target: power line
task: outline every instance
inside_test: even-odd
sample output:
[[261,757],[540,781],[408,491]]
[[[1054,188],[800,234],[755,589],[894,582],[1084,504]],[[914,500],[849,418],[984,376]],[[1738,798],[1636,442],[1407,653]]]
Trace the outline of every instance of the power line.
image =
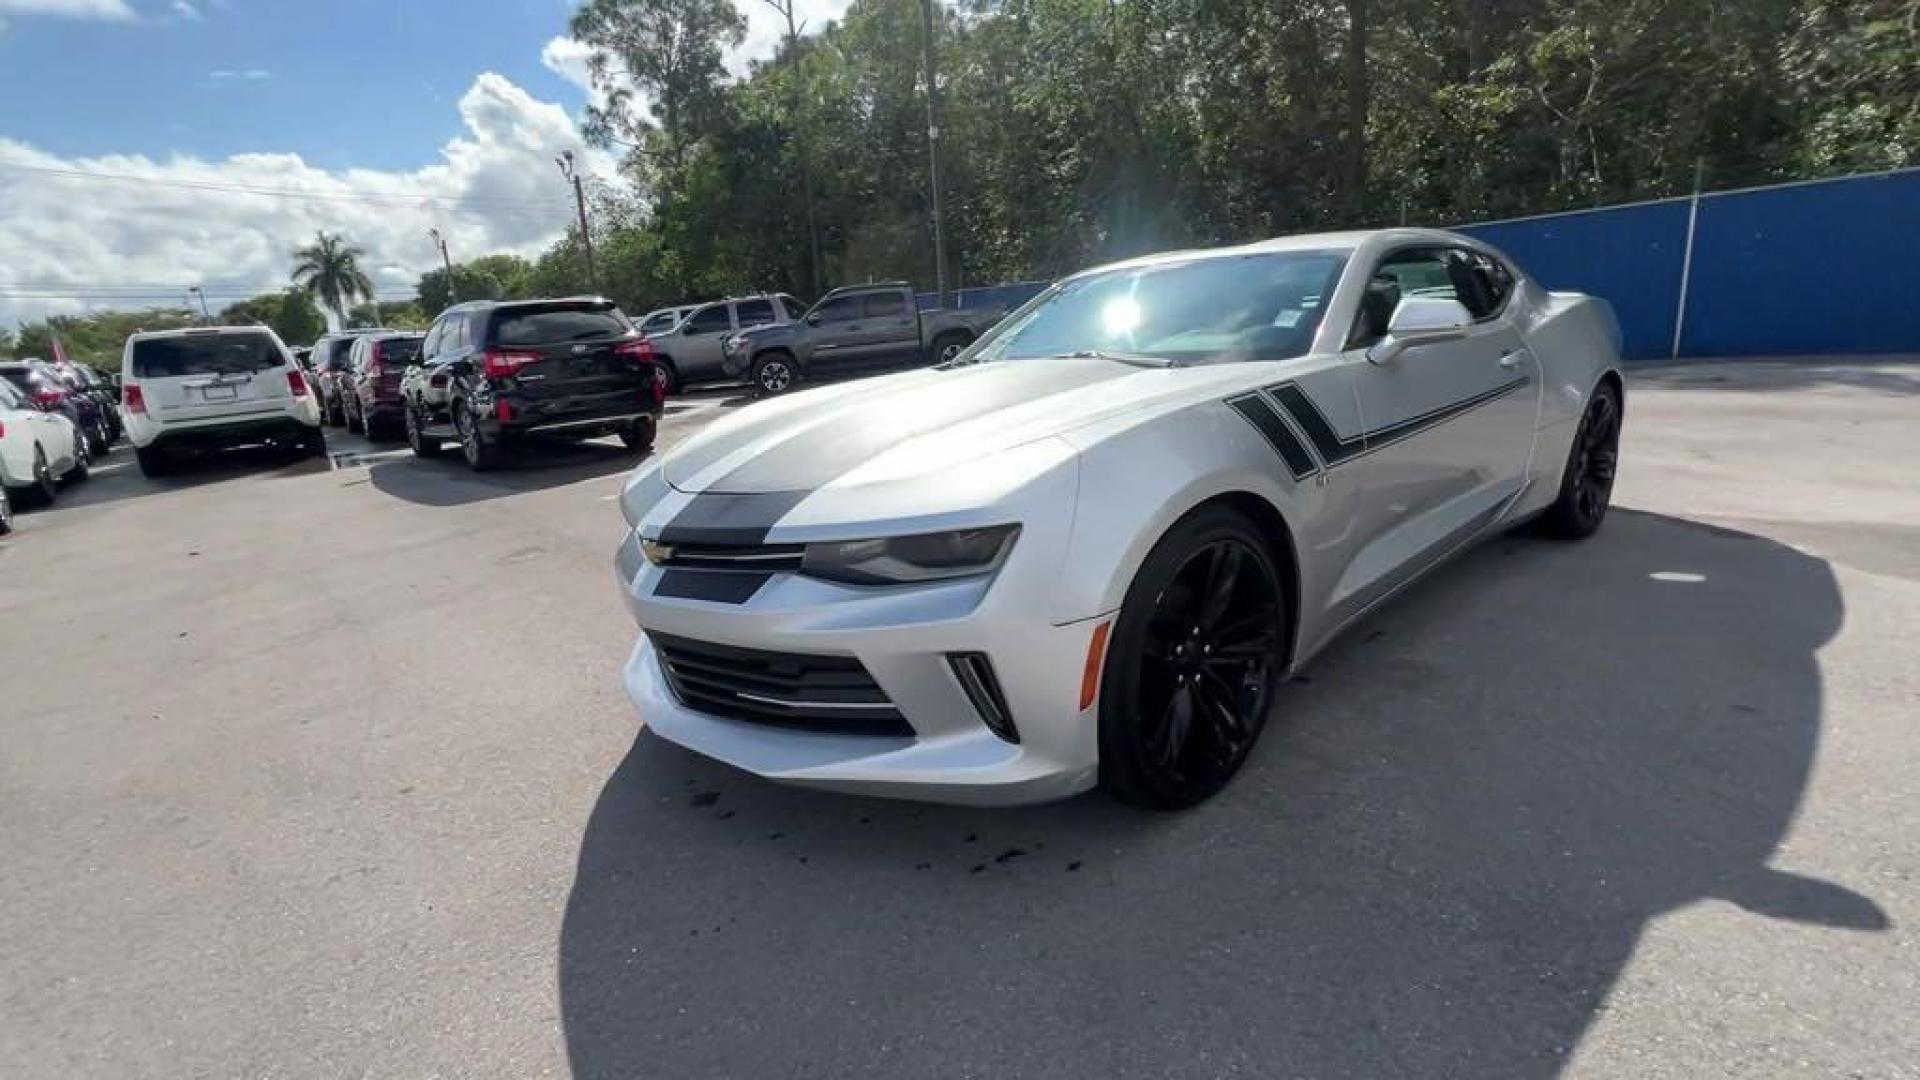
[[254,185],[95,172],[0,161],[1,169],[74,179],[145,184],[185,189],[285,198],[427,208],[445,208],[466,205],[492,207],[496,212],[515,207],[567,213],[573,208],[563,203],[498,196],[450,196],[421,193],[384,192],[321,192]]

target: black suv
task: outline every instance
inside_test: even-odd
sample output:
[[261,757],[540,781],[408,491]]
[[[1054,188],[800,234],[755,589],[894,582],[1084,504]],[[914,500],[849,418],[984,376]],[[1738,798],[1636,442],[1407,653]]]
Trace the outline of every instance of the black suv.
[[664,385],[650,344],[610,300],[594,297],[547,300],[469,302],[447,308],[427,331],[418,364],[409,368],[402,382],[403,417],[409,442],[417,456],[436,456],[447,439],[457,441],[468,464],[479,471],[498,465],[504,446],[527,436],[585,438],[618,433],[629,449],[649,450],[664,406]]

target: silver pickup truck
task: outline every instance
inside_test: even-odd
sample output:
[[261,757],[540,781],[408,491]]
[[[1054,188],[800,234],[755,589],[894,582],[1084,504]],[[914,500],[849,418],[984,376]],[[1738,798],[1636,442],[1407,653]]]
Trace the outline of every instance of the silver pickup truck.
[[910,367],[952,359],[1006,314],[1003,308],[917,311],[914,294],[908,283],[895,282],[840,288],[827,293],[796,322],[758,327],[735,334],[725,341],[725,370],[731,377],[747,379],[760,395],[784,393],[802,378],[874,369]]

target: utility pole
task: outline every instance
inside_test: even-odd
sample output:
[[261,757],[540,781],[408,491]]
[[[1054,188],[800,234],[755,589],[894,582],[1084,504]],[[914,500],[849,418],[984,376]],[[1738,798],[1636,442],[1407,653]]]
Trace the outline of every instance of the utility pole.
[[579,227],[584,254],[588,285],[591,291],[598,291],[595,272],[593,251],[589,231],[581,179],[575,164],[573,151],[567,149],[556,159],[563,175],[571,182],[575,196]]
[[928,135],[932,232],[933,230],[937,304],[943,308],[946,304],[946,261],[942,209],[941,175],[939,149],[940,135],[934,37],[933,0],[921,0],[923,20],[923,43],[927,91]]
[[203,321],[210,325],[212,321],[205,294],[201,286],[197,285],[189,288],[190,295],[197,296],[203,315]]
[[798,42],[799,27],[795,17],[795,0],[765,0],[786,19],[792,94],[791,109],[795,124],[796,146],[801,174],[810,252],[810,295],[817,299],[822,293],[821,278],[821,261],[813,182],[803,109],[804,89],[800,81]]
[[446,278],[450,304],[458,301],[457,288],[449,256],[445,238],[437,228],[431,226],[427,231],[442,256],[443,268]]

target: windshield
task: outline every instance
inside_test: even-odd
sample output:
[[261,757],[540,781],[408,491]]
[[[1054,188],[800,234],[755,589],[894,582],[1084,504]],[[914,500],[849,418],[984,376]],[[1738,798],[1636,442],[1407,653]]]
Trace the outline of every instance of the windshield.
[[132,362],[133,374],[138,378],[163,378],[202,374],[238,374],[258,372],[282,365],[284,361],[279,349],[269,336],[257,333],[242,333],[154,338],[136,341],[133,346]]
[[1314,250],[1264,253],[1208,258],[1122,269],[1073,279],[1040,296],[985,340],[972,359],[979,361],[1017,360],[1096,352],[1182,364],[1286,359],[1309,351],[1327,298],[1346,262],[1346,252]]

